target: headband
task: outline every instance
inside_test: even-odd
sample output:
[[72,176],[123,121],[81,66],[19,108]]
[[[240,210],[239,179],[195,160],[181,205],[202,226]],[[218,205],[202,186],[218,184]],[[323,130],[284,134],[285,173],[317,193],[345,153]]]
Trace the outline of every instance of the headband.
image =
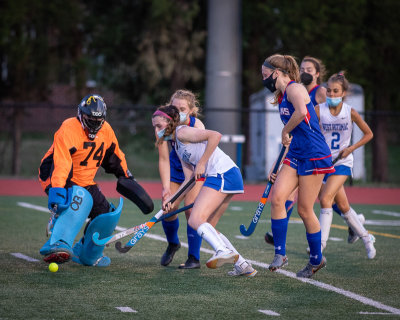
[[172,117],[171,117],[167,114],[164,112],[160,110],[157,110],[154,112],[152,117],[159,116],[163,116],[171,120],[172,120]]
[[267,61],[264,61],[263,66],[264,66],[270,69],[274,70],[278,70],[286,74],[288,74],[288,72],[287,71],[280,68],[278,68],[274,66]]
[[271,64],[267,61],[264,61],[263,66],[267,67],[267,68],[275,70],[276,69],[278,69],[276,67]]

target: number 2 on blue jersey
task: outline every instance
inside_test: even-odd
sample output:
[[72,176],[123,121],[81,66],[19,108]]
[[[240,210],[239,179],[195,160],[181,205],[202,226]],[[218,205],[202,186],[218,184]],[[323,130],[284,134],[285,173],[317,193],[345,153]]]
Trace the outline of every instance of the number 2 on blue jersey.
[[335,150],[340,148],[340,133],[338,132],[332,132],[331,149],[331,150]]

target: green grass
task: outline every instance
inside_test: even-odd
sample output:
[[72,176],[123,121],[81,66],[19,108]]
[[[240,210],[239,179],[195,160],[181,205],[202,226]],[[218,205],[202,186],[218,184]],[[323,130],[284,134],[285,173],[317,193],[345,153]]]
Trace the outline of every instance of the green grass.
[[[47,207],[47,199],[38,197],[0,197],[0,319],[264,319],[271,318],[257,310],[272,310],[280,314],[280,319],[375,319],[377,315],[363,315],[358,312],[387,312],[331,291],[255,266],[259,273],[253,278],[230,278],[226,273],[232,268],[228,265],[216,270],[207,269],[205,263],[211,254],[202,252],[201,257],[202,268],[198,270],[179,270],[177,266],[186,260],[187,248],[181,247],[170,266],[164,268],[158,264],[167,244],[151,238],[143,238],[128,254],[120,254],[111,246],[104,251],[113,260],[109,268],[84,267],[71,262],[61,265],[57,273],[49,272],[38,251],[46,240],[45,229],[48,218],[47,213],[17,206],[18,200]],[[400,310],[400,276],[398,270],[400,264],[399,245],[399,227],[367,226],[370,231],[395,235],[398,239],[376,234],[377,257],[373,260],[367,260],[362,240],[352,245],[347,244],[347,231],[332,227],[330,236],[345,239],[341,242],[329,241],[325,253],[328,263],[327,267],[316,274],[314,280],[346,290]],[[247,226],[256,207],[256,203],[244,202],[233,202],[218,225],[218,229],[225,234],[246,258],[266,264],[272,262],[273,248],[264,242],[263,235],[269,228],[269,205],[265,209],[263,217],[253,235],[245,241],[234,237],[239,234],[239,225],[244,222]],[[307,263],[305,231],[302,224],[290,223],[288,232],[287,249],[289,264],[286,270],[296,272]],[[126,200],[119,226],[127,227],[144,222],[152,216],[144,216],[130,203]],[[364,213],[367,219],[384,220],[395,220],[400,218],[373,214],[374,209],[400,212],[400,206],[366,206],[353,206],[358,211]],[[30,262],[11,256],[15,251],[40,260],[39,262]],[[181,227],[179,232],[181,241],[186,242],[184,215],[180,215]],[[156,224],[149,233],[163,235],[161,224]],[[123,313],[115,307],[130,307],[138,313]],[[342,219],[335,215],[333,223],[344,226]],[[210,248],[204,242],[203,248]]]

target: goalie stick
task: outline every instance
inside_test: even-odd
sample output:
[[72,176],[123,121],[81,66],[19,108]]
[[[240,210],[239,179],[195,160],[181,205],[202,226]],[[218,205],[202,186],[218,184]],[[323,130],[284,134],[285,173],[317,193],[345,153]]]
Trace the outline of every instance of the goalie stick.
[[[240,231],[242,235],[246,236],[250,236],[254,231],[261,215],[263,211],[265,205],[268,199],[271,188],[273,184],[273,182],[269,180],[256,210],[254,214],[251,222],[247,230],[244,224],[240,225]],[[272,174],[276,174],[281,163],[286,150],[286,147],[282,145],[282,147],[274,168],[272,172]]]
[[[130,242],[129,240],[123,248],[120,241],[116,242],[115,247],[120,253],[126,253],[149,231],[162,215],[163,214],[163,210],[161,209],[154,217],[144,224],[145,225],[142,229],[137,232],[135,236],[130,239]],[[177,200],[195,181],[195,177],[193,176],[169,201],[167,204],[171,203],[171,204]]]
[[[96,245],[101,246],[105,245],[108,246],[109,244],[114,242],[124,237],[132,234],[137,232],[142,229],[147,225],[144,223],[125,230],[121,232],[102,239],[99,239],[99,233],[97,232],[93,233],[92,238],[93,241]],[[193,207],[194,203],[193,203],[189,205],[188,205],[169,213],[162,216],[156,221],[156,223],[168,218],[174,215],[187,210]]]

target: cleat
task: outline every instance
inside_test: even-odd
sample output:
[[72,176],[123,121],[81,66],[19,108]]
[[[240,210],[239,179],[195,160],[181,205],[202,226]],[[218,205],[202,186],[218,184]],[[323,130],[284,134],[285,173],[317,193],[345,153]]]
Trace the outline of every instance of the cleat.
[[274,241],[273,234],[271,232],[267,232],[265,235],[265,239],[266,243],[271,244],[269,245],[274,245]]
[[62,241],[58,241],[51,245],[50,244],[50,238],[43,246],[40,250],[40,254],[44,256],[43,260],[48,263],[50,263],[54,262],[58,264],[64,263],[70,260],[72,255],[73,255],[73,251],[72,250],[68,244]]
[[193,255],[189,255],[187,260],[184,264],[180,264],[178,268],[181,269],[199,269],[201,265],[200,264],[199,260],[196,259]]
[[[355,243],[356,241],[360,239],[360,237],[355,234],[353,230],[349,227],[348,230],[348,243],[351,244]],[[365,216],[362,214],[358,214],[357,216],[360,221],[363,226],[365,222]]]
[[209,268],[213,269],[218,268],[225,264],[230,263],[236,263],[239,257],[239,254],[232,251],[233,250],[225,251],[219,250],[207,261],[206,266]]
[[181,245],[179,242],[178,244],[172,243],[168,243],[168,246],[165,252],[161,258],[161,265],[166,266],[167,266],[171,263],[176,252],[180,249]]
[[297,277],[306,278],[311,278],[316,272],[325,267],[326,267],[326,258],[323,256],[319,265],[313,265],[309,262],[304,269],[300,270],[296,275]]
[[55,252],[45,256],[43,259],[45,262],[50,263],[48,264],[55,262],[53,263],[61,264],[69,261],[71,257],[71,256],[68,252],[60,251],[59,252]]
[[249,262],[245,261],[239,265],[235,264],[233,270],[228,272],[228,275],[232,276],[236,276],[253,277],[257,274],[257,270],[255,270]]
[[364,244],[366,249],[368,259],[373,259],[376,255],[376,250],[374,246],[375,238],[372,234],[368,234],[368,236],[367,237],[363,237]]
[[287,256],[284,256],[279,254],[275,254],[274,258],[272,262],[269,266],[268,269],[271,271],[275,271],[283,267],[288,264],[288,260]]

